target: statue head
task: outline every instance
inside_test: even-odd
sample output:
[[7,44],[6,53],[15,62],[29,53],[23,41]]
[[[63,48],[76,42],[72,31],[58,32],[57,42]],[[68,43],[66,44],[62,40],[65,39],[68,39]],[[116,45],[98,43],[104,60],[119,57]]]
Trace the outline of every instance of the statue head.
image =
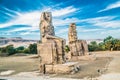
[[40,23],[40,27],[41,37],[42,42],[46,40],[42,40],[47,38],[45,37],[49,35],[55,36],[53,35],[55,35],[54,30],[54,26],[52,24],[52,16],[51,12],[42,12],[41,15],[40,21],[41,19]]
[[71,23],[70,26],[71,28],[75,28],[76,30],[76,24],[75,23]]
[[50,22],[52,21],[52,16],[51,12],[42,12],[41,15],[41,21],[45,21]]

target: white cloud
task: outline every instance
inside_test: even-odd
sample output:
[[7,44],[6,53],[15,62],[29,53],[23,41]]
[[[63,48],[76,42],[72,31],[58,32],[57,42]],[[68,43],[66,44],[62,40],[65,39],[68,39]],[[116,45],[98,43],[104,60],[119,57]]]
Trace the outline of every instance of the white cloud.
[[[38,11],[34,11],[25,13],[17,13],[16,11],[10,10],[6,8],[4,8],[10,12],[12,12],[17,14],[19,14],[15,16],[17,17],[15,17],[11,20],[5,23],[1,24],[0,23],[0,28],[3,28],[8,27],[14,25],[28,25],[35,28],[35,29],[38,28],[40,19],[40,15],[42,10],[40,11],[36,10]],[[57,17],[62,16],[73,13],[73,12],[77,10],[77,9],[71,6],[61,9],[53,10],[50,9],[52,8],[47,9],[43,9],[49,11],[53,11],[53,18],[54,16]],[[61,22],[63,21],[59,19],[58,19],[57,20]],[[54,24],[59,24],[55,21],[56,23]],[[68,22],[64,22],[64,24],[66,23]]]
[[40,16],[40,12],[38,11],[34,11],[36,12],[22,13],[20,14],[22,15],[17,16],[13,19],[8,22],[1,24],[0,23],[0,28],[3,28],[8,27],[14,25],[29,25],[33,27],[37,27],[39,24],[40,19],[39,21]]
[[23,36],[24,35],[30,35],[28,36],[33,35],[41,35],[37,32],[28,31],[26,32],[22,32],[18,34]]
[[20,13],[16,11],[9,9],[5,7],[2,8],[8,12],[15,13],[13,14],[20,15]]
[[56,32],[57,35],[68,32],[68,28],[64,29],[60,29],[60,30]]
[[23,27],[21,28],[17,28],[7,31],[10,32],[14,32],[26,30],[31,30],[31,28],[29,27]]
[[75,23],[80,22],[80,20],[76,18],[67,18],[65,19],[53,19],[53,22],[54,26],[62,26],[69,25],[71,23]]
[[[102,16],[104,17],[99,17],[84,19],[73,18],[59,19],[53,19],[54,25],[57,26],[65,26],[65,25],[69,26],[70,23],[88,23],[90,26],[94,26],[104,28],[119,28],[120,26],[120,20],[113,20],[118,17],[116,16]],[[85,25],[87,24],[83,25],[83,26],[87,26]]]
[[120,7],[120,1],[113,3],[109,5],[104,9],[97,12],[99,12],[106,11],[112,9]]
[[[86,26],[86,24],[83,25],[83,26],[76,25],[77,26],[77,31],[79,35],[78,35],[78,37],[81,37],[87,39],[87,38],[92,38],[92,37],[89,36],[93,36],[93,38],[104,38],[106,36],[112,35],[112,36],[117,36],[117,37],[120,37],[120,36],[117,35],[115,35],[120,33],[120,30],[116,30],[117,28],[120,28],[120,20],[115,20],[115,18],[117,18],[117,16],[103,16],[103,17],[88,18],[88,19],[77,19],[77,18],[68,18],[68,19],[64,19],[64,20],[56,20],[54,21],[56,26],[62,25],[61,26],[63,26],[67,24],[68,27],[71,22],[75,22],[75,23],[88,23],[88,26]],[[62,37],[66,38],[67,35],[66,35],[68,31],[68,29],[66,28],[65,29],[61,29],[55,33],[57,33],[57,35],[60,35]],[[85,25],[86,27],[93,26],[97,28],[93,28],[93,29],[88,28],[86,30]],[[87,34],[84,34],[84,33],[91,33],[90,35]],[[114,28],[115,30],[108,30],[108,29],[113,29]],[[100,33],[103,33],[103,32],[107,34],[100,34]],[[60,34],[65,34],[62,36]],[[99,36],[95,34],[99,34]],[[80,33],[83,32],[83,34]],[[83,34],[85,35],[83,36]],[[98,28],[98,27],[100,27]],[[81,34],[81,35],[80,34]],[[65,36],[64,36],[65,35]],[[86,36],[86,37],[85,37]]]
[[[86,32],[84,33],[89,32],[95,32],[105,30],[103,29],[96,29],[98,28],[93,29],[89,29],[83,28],[85,26],[77,26],[76,24],[77,29],[76,29],[78,33],[81,32]],[[68,28],[61,29],[55,33],[58,35],[60,34],[67,33],[68,35],[68,30],[69,26]]]
[[86,19],[82,20],[84,22],[89,23],[93,26],[95,26],[105,28],[119,28],[120,26],[120,20],[113,20],[118,16],[106,16],[102,17],[99,17]]
[[79,9],[77,9],[72,6],[71,6],[58,10],[53,10],[52,13],[53,11],[53,16],[56,17],[61,16],[74,12],[78,10]]
[[109,21],[117,17],[118,16],[104,16],[100,17],[97,17],[93,18],[83,19],[82,21],[92,22],[96,23],[100,21],[104,21],[102,22],[107,21]]
[[[31,33],[32,32],[22,32],[18,35],[30,35]],[[34,33],[32,33],[32,34],[33,34]]]
[[120,38],[120,35],[115,35],[120,33],[120,29],[115,29],[113,30],[104,30],[100,32],[100,35],[109,36],[110,35],[117,38]]
[[92,25],[101,27],[106,28],[119,28],[120,26],[120,20],[116,20],[114,21],[110,21],[102,22],[102,21],[98,23],[95,23]]
[[[76,10],[77,12],[77,9],[71,6],[61,9],[53,10],[50,8],[46,10],[49,11],[54,11],[52,12],[53,14],[53,23],[54,27],[59,26],[67,26],[65,25],[69,26],[70,23],[84,23],[83,27],[84,26],[86,26],[85,22],[86,23],[88,23],[88,24],[87,28],[90,24],[90,26],[97,26],[95,27],[97,28],[93,29],[87,29],[79,27],[79,25],[75,25],[78,27],[77,31],[80,32],[93,32],[93,33],[98,31],[100,32],[104,29],[98,29],[97,27],[98,27],[105,28],[119,28],[120,26],[120,20],[113,20],[118,16],[107,16],[92,18],[84,19],[74,18],[76,17],[68,18],[60,18],[63,16],[67,16],[69,14],[73,14]],[[19,35],[31,35],[31,34],[35,35],[39,35],[39,33],[37,32],[33,32],[31,31],[39,30],[39,27],[40,15],[42,11],[43,10],[39,11],[38,10],[36,11],[24,13],[20,13],[17,15],[11,20],[5,23],[1,24],[0,23],[0,28],[3,28],[8,27],[14,25],[29,25],[26,27],[19,27],[10,31],[9,30],[9,34],[11,32],[15,32],[25,30],[27,31],[23,33],[19,33]],[[64,28],[62,29],[61,29],[57,32],[56,33],[57,35],[68,32],[68,28]],[[113,31],[109,32],[109,33],[113,33],[111,32]],[[30,26],[32,27],[27,27]]]
[[[117,16],[106,16],[102,17],[98,17],[85,19],[71,18],[67,18],[63,20],[59,19],[54,19],[53,21],[55,26],[65,26],[65,25],[69,26],[70,23],[86,23],[90,25],[90,26],[94,26],[104,28],[119,28],[120,26],[120,20],[113,20],[118,17]],[[95,29],[91,30],[93,29],[89,30],[88,31],[94,31],[98,29]],[[85,32],[86,31],[87,32],[87,30],[80,30]],[[83,26],[87,26],[85,25],[87,24],[83,25]]]
[[[59,19],[53,19],[53,21],[55,26],[65,26],[65,25],[69,26],[70,23],[87,23],[91,26],[94,26],[104,28],[119,28],[120,26],[120,20],[113,20],[118,17],[116,16],[102,16],[104,17],[99,17],[84,19],[73,18]],[[82,25],[85,26],[87,25]],[[83,31],[85,31],[84,29]],[[92,29],[91,31],[93,31]]]
[[81,28],[83,29],[78,30],[78,32],[94,32],[104,30],[102,29],[85,29]]
[[[10,17],[15,17],[15,16],[9,13],[5,12],[3,13]],[[2,10],[2,12],[3,12],[3,11]]]
[[24,27],[20,28],[16,28],[8,31],[6,32],[11,32],[24,31],[33,31],[40,30],[38,28],[30,27]]

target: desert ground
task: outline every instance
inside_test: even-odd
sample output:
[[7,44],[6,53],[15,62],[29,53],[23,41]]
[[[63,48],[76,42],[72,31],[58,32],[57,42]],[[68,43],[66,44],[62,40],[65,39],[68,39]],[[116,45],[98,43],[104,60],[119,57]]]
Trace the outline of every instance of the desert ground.
[[94,56],[92,57],[96,57],[96,60],[90,60],[78,61],[80,65],[80,71],[78,73],[72,74],[45,74],[39,73],[39,58],[36,57],[36,55],[20,56],[14,56],[4,57],[0,57],[0,80],[49,80],[47,79],[52,80],[120,80],[120,51],[111,51],[113,52],[107,51],[101,51],[99,52],[92,52],[90,53]]

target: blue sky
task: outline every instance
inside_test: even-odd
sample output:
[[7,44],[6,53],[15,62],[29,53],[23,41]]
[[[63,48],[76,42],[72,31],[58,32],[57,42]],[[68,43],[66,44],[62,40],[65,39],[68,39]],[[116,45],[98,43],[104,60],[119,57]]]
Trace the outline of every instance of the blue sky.
[[116,38],[120,38],[120,0],[0,0],[0,37],[21,37],[27,39],[40,39],[40,33],[39,28],[40,16],[41,12],[45,11],[52,12],[53,18],[53,23],[55,30],[55,35],[63,38],[68,39],[68,32],[69,24],[74,22],[75,24],[76,22],[78,37],[80,39],[102,39],[110,35]]

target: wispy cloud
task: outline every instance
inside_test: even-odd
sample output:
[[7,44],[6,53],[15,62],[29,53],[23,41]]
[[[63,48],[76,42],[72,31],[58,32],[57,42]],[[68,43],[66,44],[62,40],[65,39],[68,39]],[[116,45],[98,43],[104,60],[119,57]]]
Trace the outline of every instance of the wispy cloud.
[[102,21],[98,23],[93,23],[94,26],[97,26],[105,28],[119,28],[120,26],[120,20],[113,20],[115,21],[110,21],[102,22]]
[[2,8],[9,13],[13,13],[17,15],[19,15],[21,14],[17,11],[15,11],[5,7]]
[[53,22],[54,26],[62,26],[69,25],[71,23],[76,23],[81,21],[77,18],[73,18],[75,17],[71,18],[61,19],[53,19],[54,24]]
[[40,12],[36,11],[35,12],[21,13],[22,14],[15,17],[15,18],[5,23],[1,24],[0,23],[0,28],[3,28],[8,27],[14,25],[26,25],[33,26],[33,27],[38,25],[39,24],[39,20]]
[[23,36],[24,35],[39,35],[39,33],[30,31],[26,31],[28,32],[22,32],[18,34],[21,35]]
[[[32,35],[32,39],[34,37],[38,38],[38,35],[40,35],[39,30],[39,25],[41,12],[45,11],[52,12],[53,20],[53,25],[55,28],[56,37],[57,36],[64,38],[67,38],[68,36],[68,32],[69,24],[72,23],[76,23],[78,35],[81,39],[84,38],[99,38],[104,37],[110,34],[116,36],[115,34],[119,34],[120,30],[118,30],[120,27],[120,16],[113,13],[100,13],[98,12],[107,11],[116,8],[118,8],[119,10],[120,4],[120,0],[116,0],[117,2],[110,4],[110,2],[108,1],[109,4],[108,4],[101,10],[96,13],[88,13],[88,12],[92,11],[88,9],[92,8],[96,3],[98,3],[98,1],[94,1],[90,3],[84,3],[82,0],[80,4],[75,3],[73,2],[77,0],[63,1],[55,1],[48,0],[46,3],[37,1],[36,2],[31,8],[30,3],[31,5],[32,1],[25,1],[26,5],[27,6],[22,6],[20,5],[14,6],[14,4],[11,4],[11,7],[4,5],[0,11],[1,17],[2,17],[0,20],[0,36],[7,36],[5,35],[16,36],[26,37],[30,38]],[[103,0],[103,2],[102,2],[104,5],[101,5],[97,7],[96,8],[95,6],[93,10],[95,11],[104,6],[105,4],[103,3],[107,1]],[[116,10],[114,11],[118,13],[118,11]],[[10,10],[13,9],[15,10]],[[13,11],[16,10],[18,11]],[[102,16],[105,15],[107,16]],[[95,4],[93,4],[94,2]]]
[[24,31],[27,30],[25,31],[30,30],[32,29],[29,27],[23,27],[21,28],[17,28],[7,31],[8,32],[15,32],[20,31]]
[[120,1],[118,1],[116,2],[111,4],[106,7],[106,8],[99,11],[97,12],[101,12],[105,11],[116,8],[120,7]]
[[[76,29],[78,33],[85,32],[83,33],[90,32],[95,32],[104,30],[105,29],[101,29],[95,28],[96,29],[91,29],[87,28],[89,29],[83,28],[83,26],[77,26],[76,24],[77,29]],[[68,28],[61,29],[55,33],[58,34],[56,35],[63,34],[67,33],[68,35],[68,32],[69,28],[68,30],[69,26]]]
[[58,35],[61,34],[68,32],[68,28],[64,28],[66,29],[61,29],[55,33]]
[[95,28],[97,29],[92,29],[80,28],[80,26],[77,26],[77,32],[95,32],[103,30],[104,29],[99,29]]
[[[38,28],[39,24],[41,11],[37,11],[39,10],[30,12],[22,13],[18,13],[14,11],[10,10],[8,11],[13,11],[11,12],[19,14],[17,15],[16,16],[16,17],[9,21],[5,23],[1,24],[0,23],[0,28],[3,28],[8,27],[14,25],[27,25],[33,27]],[[72,13],[77,10],[77,9],[72,6],[67,7],[62,9],[54,10],[48,9],[50,10],[46,9],[49,11],[53,11],[52,14],[53,12],[53,17],[57,17],[66,15]],[[58,20],[61,21],[62,23],[62,20]],[[57,24],[59,23],[54,23]],[[65,23],[67,23],[66,21]]]
[[[73,18],[59,19],[54,19],[53,21],[55,26],[65,26],[65,25],[69,26],[70,23],[80,23],[78,24],[82,23],[86,23],[84,26],[87,24],[89,24],[89,26],[92,26],[104,28],[119,28],[120,26],[120,20],[118,19],[119,20],[114,20],[119,16],[103,16],[101,17],[90,18],[84,19]],[[85,31],[84,29],[83,31]]]
[[107,38],[108,35],[115,36],[117,37],[115,38],[120,38],[120,35],[115,35],[120,33],[120,29],[114,29],[112,30],[104,30],[100,32],[100,35],[104,35],[105,37],[105,34]]
[[70,7],[63,8],[59,10],[53,10],[52,13],[53,11],[53,16],[56,17],[61,16],[74,12],[78,10],[79,9],[72,7],[74,6],[68,6]]
[[99,17],[86,19],[82,20],[84,22],[88,23],[93,26],[105,28],[119,28],[120,26],[120,20],[113,20],[118,16],[105,16],[103,17]]

